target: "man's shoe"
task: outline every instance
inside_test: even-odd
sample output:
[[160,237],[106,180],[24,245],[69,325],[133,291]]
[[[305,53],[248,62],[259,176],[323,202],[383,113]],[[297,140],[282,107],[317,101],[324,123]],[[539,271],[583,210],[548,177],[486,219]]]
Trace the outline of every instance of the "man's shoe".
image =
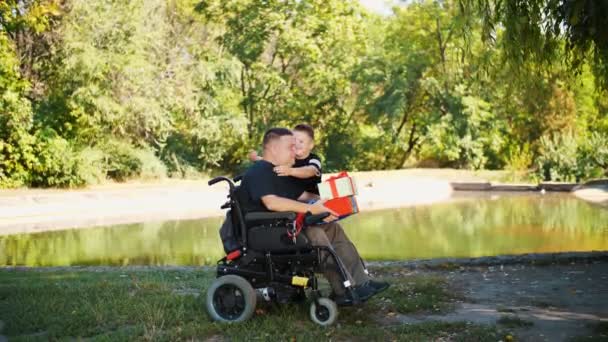
[[[365,302],[366,301],[373,296],[387,289],[390,285],[389,283],[382,281],[378,281],[370,280],[365,283],[354,287],[353,290],[356,294],[361,302]],[[346,293],[342,295],[336,295],[332,293],[330,296],[330,299],[334,300],[338,306],[352,306],[354,302],[350,295]]]
[[376,292],[376,294],[382,292],[387,289],[390,285],[388,282],[382,281],[369,280],[368,282],[370,286],[374,288]]
[[354,287],[354,289],[353,289],[359,298],[360,301],[363,302],[367,301],[370,298],[377,293],[375,289],[371,286],[369,281],[365,283]]
[[354,305],[353,298],[352,300],[351,296],[345,293],[346,294],[340,295],[335,295],[333,294],[329,297],[339,306],[350,306]]

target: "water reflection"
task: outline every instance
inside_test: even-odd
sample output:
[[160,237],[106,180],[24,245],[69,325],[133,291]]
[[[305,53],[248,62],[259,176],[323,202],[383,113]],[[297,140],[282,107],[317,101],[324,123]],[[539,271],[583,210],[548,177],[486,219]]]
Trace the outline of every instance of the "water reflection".
[[[523,195],[465,199],[457,202],[372,212],[357,215],[344,221],[345,229],[365,258],[372,260],[387,260],[442,257],[461,257],[542,252],[608,250],[608,210],[592,206],[571,196],[570,195]],[[0,236],[0,265],[54,266],[58,265],[195,265],[212,264],[223,255],[217,231],[222,219],[211,219],[137,224],[30,234]]]
[[382,260],[446,257],[469,257],[546,252],[608,250],[608,211],[591,205],[567,195],[521,195],[495,196],[489,198],[389,211],[368,213],[345,223],[350,236],[356,243],[362,254],[371,259]]

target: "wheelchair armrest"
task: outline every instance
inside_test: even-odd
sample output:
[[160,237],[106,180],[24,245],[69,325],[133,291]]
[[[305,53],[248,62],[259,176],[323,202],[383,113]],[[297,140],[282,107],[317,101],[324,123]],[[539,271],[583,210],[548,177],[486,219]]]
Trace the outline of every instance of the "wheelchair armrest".
[[322,222],[326,217],[330,216],[330,213],[326,212],[323,213],[314,215],[313,215],[309,213],[305,216],[304,223],[305,226],[308,226],[317,224]]
[[296,212],[250,212],[245,215],[244,220],[249,224],[254,222],[265,221],[288,220],[292,221],[296,219]]

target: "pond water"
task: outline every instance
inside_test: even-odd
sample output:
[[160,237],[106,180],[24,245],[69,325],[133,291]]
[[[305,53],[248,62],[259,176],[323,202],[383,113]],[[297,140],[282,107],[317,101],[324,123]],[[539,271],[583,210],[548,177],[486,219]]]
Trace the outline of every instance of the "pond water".
[[[530,253],[576,251],[608,250],[608,210],[587,203],[567,194],[495,194],[460,196],[452,201],[438,204],[360,213],[342,221],[347,233],[367,260],[399,260],[447,257],[472,257]],[[111,265],[210,265],[223,256],[218,230],[222,218],[133,224],[104,227],[0,236],[0,265],[23,266]]]

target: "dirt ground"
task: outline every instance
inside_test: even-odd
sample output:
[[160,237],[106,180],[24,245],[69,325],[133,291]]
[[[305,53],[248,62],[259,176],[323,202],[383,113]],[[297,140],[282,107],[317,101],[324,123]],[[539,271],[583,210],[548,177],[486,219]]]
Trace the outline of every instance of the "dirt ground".
[[[458,294],[459,299],[453,310],[444,314],[414,315],[398,315],[388,319],[393,320],[395,324],[417,323],[432,320],[449,322],[462,321],[483,324],[495,324],[511,332],[516,341],[567,341],[580,337],[593,336],[608,340],[608,336],[599,335],[594,329],[600,324],[604,327],[608,322],[608,259],[592,261],[538,266],[523,264],[459,267],[453,270],[422,270],[418,269],[399,271],[397,275],[405,277],[416,274],[428,274],[446,277],[450,288]],[[382,270],[377,270],[382,275]]]

